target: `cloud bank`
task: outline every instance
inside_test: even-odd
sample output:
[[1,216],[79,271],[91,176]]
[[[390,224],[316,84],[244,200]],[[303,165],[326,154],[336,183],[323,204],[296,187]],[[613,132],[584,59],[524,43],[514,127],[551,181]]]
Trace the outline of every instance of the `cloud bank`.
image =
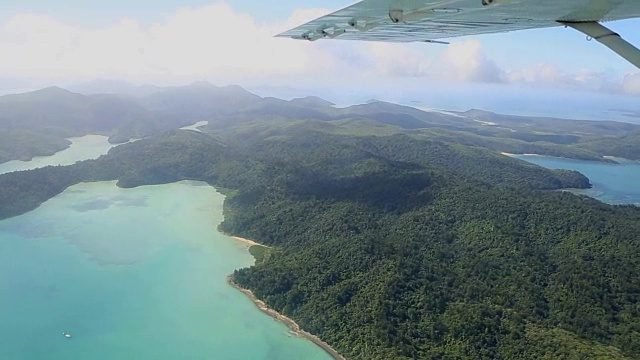
[[302,44],[272,38],[273,33],[269,27],[258,25],[251,16],[237,12],[224,2],[205,7],[181,9],[162,23],[146,27],[131,19],[124,19],[106,28],[91,30],[72,26],[42,15],[32,14],[18,14],[3,25],[0,31],[0,53],[11,55],[0,58],[0,71],[5,75],[11,74],[29,76],[115,77],[119,78],[138,77],[191,77],[196,78],[206,76],[268,76],[304,72],[313,58],[322,58],[323,54],[311,48],[303,49]]
[[253,81],[265,83],[358,81],[367,82],[411,77],[424,78],[433,82],[462,83],[523,83],[573,89],[626,93],[640,95],[640,73],[629,73],[622,77],[596,71],[562,72],[551,64],[533,64],[522,69],[510,70],[504,69],[487,55],[479,40],[454,41],[450,46],[439,46],[331,41],[306,42],[272,37],[277,33],[329,12],[329,9],[303,9],[295,11],[284,23],[260,24],[252,15],[239,12],[225,2],[219,2],[209,6],[179,9],[161,22],[146,26],[133,19],[123,19],[107,27],[90,29],[74,26],[44,15],[34,14],[17,14],[0,26],[0,79],[6,79],[6,83],[24,83],[26,79],[46,79],[74,81],[101,78],[123,79],[136,82],[183,82],[201,79],[230,83]]

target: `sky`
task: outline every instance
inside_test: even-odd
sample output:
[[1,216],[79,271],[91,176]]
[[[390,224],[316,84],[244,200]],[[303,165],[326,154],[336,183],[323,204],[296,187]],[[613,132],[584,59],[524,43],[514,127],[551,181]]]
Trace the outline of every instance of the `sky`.
[[[451,39],[451,45],[421,44],[397,44],[324,40],[311,43],[273,37],[278,33],[353,3],[349,0],[266,1],[236,0],[217,1],[197,0],[138,0],[84,1],[2,0],[0,7],[0,92],[103,79],[125,80],[134,84],[183,84],[204,79],[218,85],[236,84],[255,89],[306,89],[311,92],[330,92],[336,95],[358,92],[364,95],[393,98],[393,94],[415,94],[416,99],[438,95],[436,89],[462,90],[477,89],[476,95],[491,91],[496,94],[507,94],[514,91],[570,94],[597,93],[609,98],[625,99],[627,111],[640,97],[640,71],[595,41],[587,41],[583,34],[563,27]],[[640,45],[640,19],[606,23],[633,44]]]

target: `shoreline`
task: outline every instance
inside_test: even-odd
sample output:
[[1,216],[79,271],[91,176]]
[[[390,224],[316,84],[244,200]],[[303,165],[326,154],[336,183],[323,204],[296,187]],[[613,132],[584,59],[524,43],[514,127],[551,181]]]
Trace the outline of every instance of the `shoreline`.
[[640,160],[636,160],[624,158],[616,156],[604,155],[596,159],[585,159],[566,157],[550,155],[546,155],[533,153],[526,153],[520,154],[505,152],[500,152],[500,154],[505,156],[514,158],[523,157],[545,157],[555,159],[573,161],[590,162],[597,163],[614,164],[623,165],[627,163],[640,163]]
[[[282,323],[294,334],[310,341],[327,353],[335,360],[347,360],[327,343],[323,341],[318,337],[302,329],[295,321],[280,313],[268,307],[266,303],[255,296],[251,290],[243,288],[233,280],[233,274],[227,275],[227,282],[230,286],[239,291],[249,298],[260,311],[273,318],[273,319]],[[248,250],[251,246],[262,246],[267,248],[271,247],[259,243],[253,240],[224,233],[223,234],[236,241],[244,245],[245,245]]]
[[268,246],[264,245],[263,245],[252,240],[236,236],[228,235],[224,234],[234,240],[244,244],[248,246],[248,247],[255,246],[260,246],[269,248]]
[[[318,346],[336,360],[347,360],[328,344],[316,336],[302,329],[296,322],[291,319],[268,307],[265,302],[256,297],[251,290],[245,289],[234,282],[233,275],[228,275],[227,280],[228,284],[241,292],[251,300],[259,310],[287,326],[293,333],[306,339]],[[241,241],[245,240],[251,243],[256,243],[250,240],[239,238],[235,240]]]
[[[545,155],[538,154],[532,153],[516,154],[514,153],[502,152],[499,154],[506,156],[512,157],[519,156],[547,156]],[[551,157],[553,157],[552,155]]]

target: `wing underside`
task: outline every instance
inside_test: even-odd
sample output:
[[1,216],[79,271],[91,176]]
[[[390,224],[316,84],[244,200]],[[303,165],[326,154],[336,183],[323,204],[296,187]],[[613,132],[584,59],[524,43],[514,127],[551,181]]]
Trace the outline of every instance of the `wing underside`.
[[310,22],[278,35],[298,39],[315,40],[323,38],[399,42],[431,41],[445,38],[558,26],[563,22],[597,22],[630,18],[640,16],[640,1],[608,0],[446,0],[441,1],[397,0],[365,0]]

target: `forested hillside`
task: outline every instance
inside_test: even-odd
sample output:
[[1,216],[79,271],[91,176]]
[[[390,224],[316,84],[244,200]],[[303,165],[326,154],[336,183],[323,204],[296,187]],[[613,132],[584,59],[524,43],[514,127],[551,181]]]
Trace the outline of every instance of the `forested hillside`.
[[[475,147],[401,134],[385,136],[361,136],[332,134],[297,124],[232,126],[209,135],[190,131],[177,131],[114,148],[106,157],[73,165],[0,175],[0,217],[13,216],[28,210],[79,181],[116,180],[125,187],[192,179],[201,180],[229,190],[221,230],[271,245],[268,255],[255,266],[234,272],[233,280],[326,341],[349,359],[628,359],[640,358],[640,237],[640,210],[634,207],[616,207],[553,189],[588,186],[588,180],[578,173],[548,170]],[[244,132],[249,140],[241,142],[234,131]]]
[[27,130],[18,130],[0,131],[0,163],[15,160],[20,160],[24,161],[32,159],[36,155],[44,156],[47,155],[52,155],[59,151],[63,150],[69,146],[71,142],[69,140],[56,136],[44,133]]
[[[329,342],[349,359],[593,359],[638,358],[638,316],[636,304],[639,294],[637,235],[640,214],[633,208],[616,209],[567,194],[539,194],[472,188],[459,184],[435,190],[408,204],[403,201],[380,204],[355,201],[359,197],[295,197],[270,193],[254,199],[238,195],[228,201],[228,210],[232,215],[222,225],[223,230],[256,238],[276,248],[266,262],[235,272],[235,281],[248,288],[274,308],[297,320],[303,327]],[[391,184],[367,190],[360,198],[374,198],[382,192],[396,194],[400,190]]]
[[613,139],[607,138],[594,139],[584,143],[584,147],[596,152],[609,154],[612,156],[636,160],[640,160],[640,130],[636,130],[617,137]]
[[69,146],[69,141],[64,138],[96,134],[108,136],[111,143],[123,143],[135,138],[141,138],[158,135],[169,130],[192,124],[216,115],[233,112],[246,107],[262,99],[238,87],[218,87],[205,83],[196,83],[189,86],[162,88],[148,95],[139,97],[111,94],[81,95],[55,86],[28,93],[0,96],[0,140],[5,140],[0,143],[0,162],[19,159],[23,160],[38,156],[50,155]]
[[[614,161],[602,157],[608,155],[640,160],[640,150],[636,140],[640,126],[627,123],[607,121],[584,121],[503,115],[479,110],[456,113],[435,110],[425,111],[410,107],[378,101],[336,109],[330,102],[315,97],[287,100],[257,96],[237,86],[217,87],[204,81],[186,86],[148,89],[140,89],[139,96],[110,94],[83,95],[54,87],[27,93],[0,97],[0,138],[10,138],[0,146],[0,161],[29,158],[65,148],[68,143],[65,138],[90,134],[107,135],[111,143],[124,143],[131,139],[149,137],[201,121],[209,121],[205,131],[222,137],[233,136],[242,142],[254,138],[264,139],[265,132],[277,137],[280,132],[291,135],[292,128],[297,127],[298,132],[312,130],[331,134],[354,135],[378,135],[405,134],[414,137],[487,149],[494,152],[533,153],[587,160]],[[14,133],[30,134],[19,139],[12,137]]]

